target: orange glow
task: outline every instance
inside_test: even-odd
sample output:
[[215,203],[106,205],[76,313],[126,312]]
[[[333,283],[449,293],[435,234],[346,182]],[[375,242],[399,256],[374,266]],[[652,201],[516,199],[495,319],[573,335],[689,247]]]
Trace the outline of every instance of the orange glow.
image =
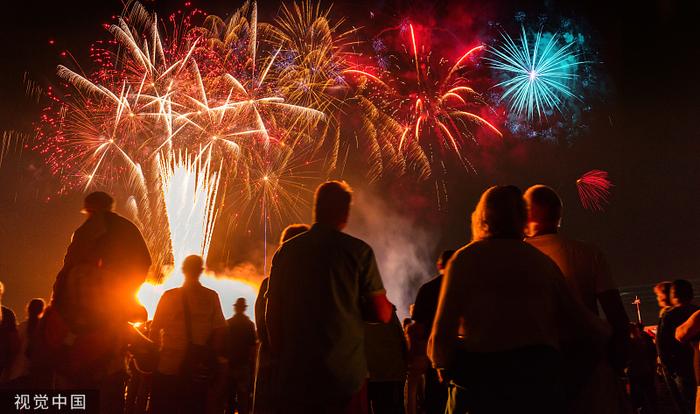
[[[249,305],[247,315],[254,320],[254,315],[253,308],[259,288],[259,284],[251,281],[224,274],[222,275],[206,272],[201,276],[200,281],[202,285],[215,291],[219,296],[225,317],[228,318],[233,315],[233,305],[237,298],[244,297]],[[180,271],[171,271],[165,277],[163,282],[159,284],[148,282],[142,284],[136,296],[138,300],[147,310],[149,319],[153,319],[158,302],[165,291],[182,286],[184,277]]]

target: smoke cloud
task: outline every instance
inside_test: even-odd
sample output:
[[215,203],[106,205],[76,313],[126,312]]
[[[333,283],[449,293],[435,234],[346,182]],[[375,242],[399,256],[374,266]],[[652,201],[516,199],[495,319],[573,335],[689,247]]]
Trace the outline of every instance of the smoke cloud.
[[421,222],[419,215],[401,211],[369,191],[355,190],[349,226],[347,232],[362,239],[371,245],[377,259],[389,300],[396,305],[398,316],[403,317],[408,316],[409,306],[413,303],[417,289],[421,283],[433,276],[436,272],[434,255],[438,240],[437,235],[429,231]]

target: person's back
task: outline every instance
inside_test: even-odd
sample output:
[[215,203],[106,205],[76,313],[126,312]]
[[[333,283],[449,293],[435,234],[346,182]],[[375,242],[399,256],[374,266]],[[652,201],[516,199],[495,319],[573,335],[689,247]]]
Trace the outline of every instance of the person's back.
[[448,412],[457,409],[475,414],[517,412],[559,413],[564,412],[565,398],[562,382],[561,351],[565,344],[584,338],[592,342],[585,349],[590,354],[598,353],[593,344],[602,343],[603,329],[598,321],[571,293],[557,265],[542,253],[522,240],[526,211],[520,190],[512,186],[494,186],[483,193],[472,215],[472,242],[458,251],[448,266],[428,347],[428,353],[441,378],[453,381],[448,401]]
[[160,356],[158,371],[164,374],[173,375],[178,373],[188,345],[188,337],[185,312],[185,300],[189,315],[190,331],[189,336],[192,344],[199,345],[207,345],[213,331],[217,329],[225,327],[225,321],[222,314],[218,295],[215,291],[198,284],[170,289],[163,294],[159,302],[153,321],[152,328],[156,334],[160,331]]
[[273,360],[271,392],[277,400],[277,410],[286,413],[307,413],[366,412],[366,391],[367,365],[364,350],[364,319],[388,322],[391,317],[392,306],[387,300],[373,251],[365,242],[341,232],[348,222],[352,192],[345,182],[330,181],[319,186],[315,194],[314,211],[315,223],[310,230],[283,243],[273,258],[269,280],[266,319],[271,355]]
[[597,295],[616,288],[611,276],[608,265],[600,251],[592,245],[582,241],[567,238],[559,234],[546,234],[525,239],[527,242],[548,256],[558,265],[571,289],[591,312],[598,314]]
[[229,350],[228,355],[231,366],[252,365],[252,360],[253,354],[250,350],[256,346],[256,332],[255,325],[246,314],[234,314],[234,316],[227,320],[227,324],[229,335]]
[[212,388],[217,389],[213,379],[223,376],[219,372],[226,358],[222,358],[225,339],[226,322],[223,315],[219,298],[216,292],[201,285],[199,279],[204,269],[204,261],[200,256],[190,255],[184,260],[182,268],[185,279],[182,287],[171,289],[164,293],[158,303],[150,330],[150,336],[160,348],[158,364],[152,378],[152,390],[150,402],[150,412],[154,414],[204,412],[208,394]]
[[[300,392],[304,394],[324,389],[327,396],[345,395],[348,390],[358,389],[367,372],[366,360],[361,354],[364,350],[364,323],[359,305],[362,291],[368,293],[383,289],[371,248],[360,240],[336,230],[316,223],[310,230],[283,244],[273,260],[273,268],[269,286],[271,299],[279,291],[279,308],[284,320],[280,340],[279,375],[290,393]],[[362,280],[361,267],[372,266],[372,279]],[[275,268],[283,269],[280,273],[275,272]]]
[[[538,250],[518,239],[489,239],[471,243],[457,252],[451,263],[450,271],[452,275],[450,290],[461,299],[453,307],[443,309],[443,312],[456,312],[464,321],[461,330],[466,333],[464,339],[464,348],[470,351],[483,352],[492,352],[532,345],[547,345],[557,348],[560,341],[560,332],[567,322],[561,318],[569,314],[561,312],[569,307],[563,301],[566,296],[566,287],[556,265]],[[435,336],[448,327],[443,325],[434,327]],[[498,305],[494,307],[494,298],[498,298]]]

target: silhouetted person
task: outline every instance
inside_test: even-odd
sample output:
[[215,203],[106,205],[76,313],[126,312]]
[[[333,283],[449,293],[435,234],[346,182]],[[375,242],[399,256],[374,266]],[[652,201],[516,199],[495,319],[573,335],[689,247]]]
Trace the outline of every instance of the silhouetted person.
[[[629,320],[604,255],[593,245],[565,237],[558,233],[562,219],[563,204],[559,196],[552,188],[542,185],[536,185],[529,188],[524,194],[528,215],[526,230],[527,242],[545,254],[557,264],[572,291],[592,313],[598,315],[598,303],[603,310],[607,322],[612,326],[613,334],[609,349],[609,363],[594,364],[579,356],[577,349],[568,349],[566,361],[569,386],[568,395],[572,413],[596,413],[624,398],[622,386],[617,386],[615,372],[621,377],[627,362],[627,353],[629,346]],[[585,345],[581,352],[587,353]],[[600,386],[603,381],[608,385]],[[620,392],[612,392],[617,388]]]
[[4,286],[0,281],[0,383],[4,383],[10,379],[10,370],[13,361],[19,350],[19,339],[17,327],[16,317],[13,311],[9,308],[1,305],[4,292]]
[[654,413],[658,411],[657,394],[655,376],[656,378],[656,348],[651,335],[644,331],[644,326],[640,323],[630,323],[630,361],[626,372],[629,379],[630,396],[634,412],[639,414]]
[[27,318],[18,325],[19,343],[19,350],[13,362],[10,375],[10,379],[16,382],[21,381],[22,384],[31,385],[27,381],[30,374],[30,358],[36,344],[39,333],[39,325],[41,316],[44,310],[45,304],[44,300],[39,298],[35,298],[28,303],[26,309]]
[[247,306],[245,298],[238,298],[234,305],[234,316],[227,320],[228,330],[228,348],[229,370],[229,404],[227,412],[232,413],[237,409],[239,414],[250,414],[251,399],[253,388],[253,378],[256,355],[257,341],[255,325],[245,313]]
[[151,413],[203,413],[207,404],[207,393],[216,378],[228,363],[225,354],[226,321],[224,318],[218,294],[214,291],[201,285],[199,279],[204,269],[203,258],[192,254],[183,261],[182,270],[185,278],[182,287],[172,289],[165,292],[158,303],[151,327],[150,337],[160,345],[160,356],[157,369],[153,377],[151,401]]
[[676,329],[689,319],[699,308],[693,303],[693,289],[691,283],[686,280],[673,280],[671,290],[671,303],[673,307],[664,313],[657,328],[657,336],[656,340],[658,355],[665,372],[664,373],[668,380],[672,396],[679,410],[683,413],[693,413],[695,404],[696,384],[693,362],[694,352],[690,343],[681,343],[676,338]]
[[392,319],[388,324],[378,323],[365,323],[365,348],[369,373],[368,390],[369,405],[371,414],[404,414],[404,387],[407,370],[407,350],[402,326],[397,315],[393,312]]
[[[682,343],[690,343],[694,353],[693,366],[695,375],[696,385],[700,384],[700,309],[692,314],[690,318],[676,329],[675,338]],[[700,391],[700,385],[696,389],[695,412],[696,414],[700,414]]]
[[664,281],[659,283],[654,286],[653,290],[655,294],[659,308],[659,318],[663,317],[664,313],[672,308],[670,292],[672,286],[672,282],[668,281]]
[[364,319],[370,319],[386,323],[391,319],[392,306],[387,299],[373,251],[366,243],[342,232],[348,221],[351,199],[351,190],[345,182],[332,181],[322,184],[316,191],[314,205],[314,223],[310,230],[283,243],[273,257],[268,292],[266,319],[272,357],[274,361],[272,373],[272,390],[279,413],[365,413],[367,409],[366,380],[368,372],[364,346]]
[[[127,219],[113,212],[114,201],[111,196],[103,192],[94,192],[85,197],[82,212],[87,215],[87,219],[74,233],[64,259],[64,264],[57,277],[54,287],[51,306],[59,311],[74,330],[90,329],[103,323],[104,318],[113,319],[117,318],[126,321],[141,313],[143,308],[136,302],[136,294],[140,286],[146,279],[151,259],[146,243],[137,227]],[[84,297],[86,292],[93,292],[95,297]]]
[[491,413],[564,413],[564,400],[560,372],[560,350],[563,344],[578,339],[598,337],[602,346],[604,327],[571,293],[557,265],[541,252],[522,240],[527,211],[520,190],[512,186],[495,186],[484,192],[472,215],[472,242],[456,252],[447,268],[428,349],[430,358],[444,380],[450,379],[464,390],[459,396],[466,398],[466,408],[470,414]]
[[426,352],[426,347],[428,339],[432,330],[434,318],[437,311],[437,307],[445,269],[455,250],[445,250],[437,260],[438,275],[422,285],[419,289],[414,303],[412,317],[414,324],[408,329],[411,336],[411,370],[409,379],[412,383],[407,385],[408,404],[413,404],[415,383],[420,379],[420,376],[424,376],[424,391],[423,412],[427,414],[444,414],[446,406],[448,394],[447,384],[441,383],[435,370],[430,365]]
[[[255,319],[257,324],[258,338],[260,344],[256,369],[253,406],[253,410],[254,414],[266,414],[271,412],[269,389],[270,387],[270,353],[268,341],[268,335],[265,322],[265,311],[267,304],[267,296],[266,298],[269,277],[265,277],[262,282],[259,291],[255,304]],[[279,245],[290,239],[309,230],[310,227],[306,224],[293,224],[288,226],[281,232]]]

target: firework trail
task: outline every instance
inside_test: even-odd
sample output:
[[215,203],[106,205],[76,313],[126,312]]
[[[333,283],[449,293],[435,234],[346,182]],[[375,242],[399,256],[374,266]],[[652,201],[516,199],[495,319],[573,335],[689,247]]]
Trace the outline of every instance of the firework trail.
[[[418,172],[422,179],[434,174],[434,166],[441,163],[440,158],[435,156],[435,150],[451,152],[456,155],[466,168],[474,170],[471,164],[464,154],[465,141],[476,141],[475,130],[481,128],[496,136],[501,136],[500,131],[480,114],[482,110],[488,110],[488,106],[480,93],[473,88],[473,82],[466,74],[465,68],[473,64],[474,60],[485,48],[480,44],[466,50],[456,61],[452,61],[430,50],[430,45],[421,41],[418,29],[429,30],[410,23],[397,28],[387,29],[372,42],[377,55],[377,67],[345,71],[371,85],[371,92],[359,100],[366,117],[363,125],[376,158],[398,157],[400,161],[390,160],[397,165],[410,166]],[[403,44],[401,50],[390,51],[380,36],[397,30]]]
[[160,160],[160,174],[162,182],[163,195],[168,220],[174,263],[180,265],[188,255],[196,254],[206,258],[209,250],[212,234],[218,211],[216,206],[220,175],[220,171],[212,171],[210,153],[205,157],[201,153],[194,158],[186,153],[170,154],[167,159]]
[[579,98],[572,92],[571,83],[576,76],[577,67],[588,62],[580,61],[572,49],[574,42],[566,42],[561,46],[562,39],[556,34],[544,36],[542,31],[538,31],[533,38],[529,39],[524,26],[521,26],[521,34],[518,42],[505,32],[501,32],[501,42],[488,50],[488,55],[484,60],[505,79],[494,86],[504,89],[500,99],[508,101],[510,110],[518,114],[524,114],[530,121],[536,114],[539,120],[555,111],[561,111],[562,101],[571,98]]
[[603,211],[605,205],[609,203],[610,190],[613,186],[612,182],[608,179],[608,172],[600,170],[591,170],[580,177],[576,182],[580,200],[585,209],[595,211]]
[[[172,207],[167,199],[169,188],[185,188],[188,183],[171,181],[190,179],[196,172],[177,174],[165,168],[160,160],[170,160],[177,154],[187,153],[192,157],[216,164],[222,173],[214,180],[224,188],[238,188],[240,181],[254,187],[254,181],[236,179],[251,176],[260,165],[271,165],[290,152],[314,155],[308,148],[318,150],[328,126],[325,110],[329,107],[330,95],[322,93],[333,81],[321,82],[318,73],[313,83],[319,93],[299,95],[288,94],[301,82],[309,82],[303,75],[325,60],[307,61],[314,50],[296,51],[269,24],[258,24],[256,3],[246,3],[226,21],[194,10],[177,19],[175,14],[168,19],[170,30],[162,31],[157,16],[150,14],[139,3],[133,3],[116,24],[106,27],[113,39],[97,43],[90,49],[94,71],[88,73],[59,65],[58,76],[63,82],[58,92],[53,89],[47,91],[51,104],[43,113],[37,130],[39,151],[44,154],[52,172],[63,179],[65,191],[106,187],[131,194],[130,207],[141,223],[172,223]],[[170,234],[150,225],[143,229],[153,251],[165,251],[159,247],[200,241],[168,241],[180,233],[171,230]],[[282,63],[282,56],[293,52],[298,59]],[[192,209],[199,199],[180,197],[181,202],[192,204]],[[237,194],[256,196],[256,188],[250,188]],[[278,204],[289,198],[277,196],[268,198]],[[168,263],[168,256],[156,259],[157,264]],[[226,195],[213,188],[214,199]],[[333,39],[327,24],[325,39]],[[319,49],[327,56],[336,49]],[[295,69],[303,63],[309,67],[306,71]],[[211,237],[199,234],[195,239]],[[187,161],[178,166],[186,169]]]

